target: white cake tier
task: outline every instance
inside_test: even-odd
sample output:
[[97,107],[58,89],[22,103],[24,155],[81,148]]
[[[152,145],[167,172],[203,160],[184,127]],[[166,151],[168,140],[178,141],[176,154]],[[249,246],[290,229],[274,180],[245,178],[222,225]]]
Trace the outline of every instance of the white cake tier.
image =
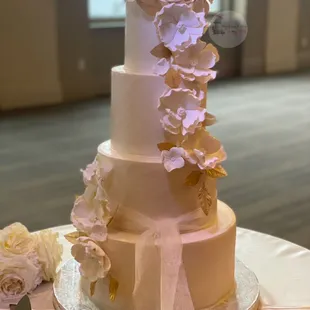
[[[211,178],[207,180],[206,185],[210,198],[210,203],[205,199],[199,199],[198,193],[199,187],[191,187],[184,184],[187,176],[192,170],[190,166],[175,170],[169,173],[165,169],[160,158],[153,158],[141,156],[123,156],[112,151],[110,147],[110,141],[106,141],[99,146],[98,151],[98,159],[101,166],[108,166],[112,168],[106,183],[106,191],[110,201],[122,208],[131,209],[151,218],[175,218],[192,211],[202,208],[207,215],[205,219],[206,225],[213,225],[216,220],[217,204],[217,199],[216,180]],[[117,225],[118,229],[122,229],[122,218],[114,220],[112,225]]]
[[133,73],[129,73],[125,71],[124,66],[119,66],[112,69],[112,94],[111,117],[111,138],[112,148],[116,151],[123,154],[129,154],[151,156],[159,156],[160,153],[157,148],[157,144],[165,141],[164,135],[164,131],[160,122],[160,115],[158,109],[159,99],[165,90],[164,78],[153,75],[144,75]]
[[155,26],[153,23],[154,17],[148,15],[142,11],[142,10],[135,1],[127,1],[126,6],[125,48],[125,67],[127,71],[148,74],[153,73],[153,69],[158,59],[149,53],[154,47],[160,43],[157,35]]
[[[221,202],[219,202],[217,225],[212,227],[195,232],[182,234],[183,254],[183,262],[187,276],[188,284],[193,302],[196,310],[204,309],[222,301],[234,292],[235,284],[234,274],[235,254],[236,222],[234,213],[228,206]],[[140,235],[123,232],[111,232],[107,243],[105,249],[112,262],[112,275],[119,281],[119,288],[114,302],[109,301],[109,281],[106,279],[98,281],[94,296],[90,297],[99,308],[103,310],[134,310],[132,295],[135,278],[135,247]],[[89,283],[86,279],[82,279],[81,285],[84,292],[89,295]],[[149,307],[145,310],[156,310],[151,301]],[[157,292],[153,291],[153,296],[157,296]],[[155,277],[153,281],[160,280]]]

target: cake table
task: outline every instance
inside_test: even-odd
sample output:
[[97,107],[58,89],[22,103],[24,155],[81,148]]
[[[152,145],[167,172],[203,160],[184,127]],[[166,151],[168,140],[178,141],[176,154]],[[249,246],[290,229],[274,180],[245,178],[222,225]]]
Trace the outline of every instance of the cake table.
[[[260,283],[260,287],[262,310],[303,310],[310,309],[310,251],[297,245],[275,237],[246,229],[238,228],[237,233],[237,257],[254,271]],[[34,310],[50,310],[54,309],[52,305],[52,284],[46,284],[39,287],[30,299]],[[60,236],[60,241],[64,246],[63,263],[71,258],[70,249],[71,245],[67,242],[63,236],[67,233],[73,231],[73,226],[68,225],[53,228],[53,230],[59,232]],[[6,310],[0,306],[0,310]]]
[[[301,310],[310,309],[310,251],[297,245],[269,235],[241,228],[237,229],[237,258],[246,264],[250,269],[254,271],[260,283],[261,303],[261,309],[266,310]],[[47,284],[39,287],[33,296],[31,296],[32,306],[34,310],[52,310],[52,284]],[[67,233],[73,231],[73,226],[67,225],[53,228],[53,230],[60,233],[60,240],[64,246],[63,263],[71,258],[70,249],[71,245],[67,242],[63,236]]]

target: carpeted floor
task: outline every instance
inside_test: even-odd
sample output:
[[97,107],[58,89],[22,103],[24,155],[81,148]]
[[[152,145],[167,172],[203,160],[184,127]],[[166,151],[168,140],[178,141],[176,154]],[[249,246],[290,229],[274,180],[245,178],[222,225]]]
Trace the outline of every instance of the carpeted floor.
[[[221,199],[230,204],[237,214],[239,226],[246,227],[281,237],[310,248],[310,74],[304,74],[275,77],[219,81],[211,85],[209,95],[209,110],[217,115],[219,121],[210,131],[223,141],[230,159],[224,164],[230,175],[219,182],[219,195]],[[98,144],[109,137],[109,99],[99,99],[90,101],[22,112],[7,113],[0,116],[0,228],[14,221],[21,221],[33,230],[69,223],[69,216],[75,194],[80,193],[83,187],[79,170],[94,158]]]

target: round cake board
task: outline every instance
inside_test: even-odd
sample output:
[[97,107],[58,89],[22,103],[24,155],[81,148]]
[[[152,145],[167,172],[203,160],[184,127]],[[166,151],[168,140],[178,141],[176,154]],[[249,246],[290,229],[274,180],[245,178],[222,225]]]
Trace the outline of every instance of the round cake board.
[[[80,279],[81,277],[78,269],[79,265],[73,258],[64,264],[58,273],[53,285],[54,301],[53,299],[55,310],[103,310],[105,309],[100,309],[80,290]],[[232,296],[222,303],[213,307],[205,309],[198,309],[201,310],[257,310],[259,306],[259,284],[255,274],[240,261],[236,260],[235,268],[236,290]]]

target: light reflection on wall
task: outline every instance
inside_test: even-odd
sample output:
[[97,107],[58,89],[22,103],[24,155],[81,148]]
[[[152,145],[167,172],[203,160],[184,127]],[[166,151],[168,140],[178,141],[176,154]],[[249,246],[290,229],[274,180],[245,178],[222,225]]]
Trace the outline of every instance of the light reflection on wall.
[[[115,19],[124,18],[125,16],[125,0],[88,0],[88,14],[90,19]],[[217,0],[212,4],[211,11],[218,11],[220,7],[220,0]]]

